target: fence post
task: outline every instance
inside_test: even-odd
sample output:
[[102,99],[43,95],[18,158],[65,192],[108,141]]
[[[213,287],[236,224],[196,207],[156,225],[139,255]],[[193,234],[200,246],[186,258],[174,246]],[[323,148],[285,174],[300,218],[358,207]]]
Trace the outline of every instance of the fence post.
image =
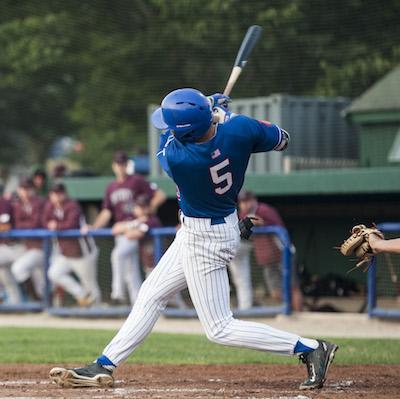
[[281,231],[280,238],[284,246],[283,255],[283,290],[284,312],[285,315],[291,315],[291,299],[292,294],[291,292],[291,288],[292,280],[291,282],[292,272],[291,273],[292,265],[292,260],[291,243],[289,239],[288,235],[286,231]]
[[368,289],[367,304],[368,314],[370,318],[373,314],[373,311],[376,306],[376,257],[373,257],[370,263],[370,266],[368,272],[368,278],[367,285]]
[[45,257],[45,262],[44,266],[45,270],[45,284],[44,303],[45,309],[48,309],[51,305],[51,288],[50,283],[48,277],[48,272],[50,264],[51,246],[50,239],[51,238],[47,236],[43,241],[43,249]]
[[158,233],[154,235],[154,265],[157,265],[163,254],[162,236]]

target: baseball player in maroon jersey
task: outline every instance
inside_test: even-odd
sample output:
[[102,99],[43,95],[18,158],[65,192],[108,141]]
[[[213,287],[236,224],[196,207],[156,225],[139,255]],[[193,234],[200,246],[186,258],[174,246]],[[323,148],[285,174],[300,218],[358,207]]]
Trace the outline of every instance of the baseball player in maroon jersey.
[[[146,276],[151,272],[154,266],[154,243],[151,237],[146,233],[152,228],[160,227],[161,223],[158,217],[152,214],[151,209],[151,199],[145,195],[141,195],[136,198],[134,206],[132,211],[135,219],[131,221],[116,223],[113,228],[114,234],[125,234],[126,237],[131,240],[137,240],[139,244],[140,259]],[[187,306],[180,292],[177,292],[169,301],[167,305],[183,309],[188,307]]]
[[[62,287],[76,299],[78,305],[83,306],[87,306],[99,302],[100,298],[100,290],[97,281],[97,263],[98,251],[94,244],[94,240],[86,238],[58,238],[53,246],[53,252],[50,267],[48,272],[48,276],[51,282]],[[43,214],[42,224],[50,230],[80,229],[81,225],[82,215],[80,207],[78,203],[67,196],[66,189],[63,183],[56,183],[51,189],[49,193],[49,200],[46,202]],[[71,275],[72,271],[78,277],[79,282]]]
[[[11,271],[11,265],[17,258],[23,254],[24,250],[24,246],[18,242],[7,239],[0,238],[0,283],[5,291],[8,304],[17,304],[21,302],[22,298],[18,285]],[[10,230],[12,227],[12,208],[11,201],[4,197],[0,197],[0,231],[3,232]]]
[[35,193],[39,196],[43,198],[47,197],[48,191],[48,181],[47,174],[44,169],[40,168],[36,168],[33,173],[31,179],[32,177],[32,181]]
[[[253,245],[255,258],[257,265],[263,267],[263,274],[265,283],[272,298],[278,300],[282,300],[282,246],[279,240],[273,235],[254,235],[253,240]],[[238,307],[244,309],[251,306],[253,297],[250,268],[250,255],[251,245],[247,242],[242,241],[237,254],[230,264],[230,269],[233,280],[237,290],[238,300]],[[250,191],[244,190],[238,195],[239,213],[239,217],[255,216],[254,224],[257,226],[267,226],[272,225],[285,227],[284,223],[276,209],[267,204],[259,202],[254,194]],[[302,295],[298,285],[294,265],[292,268],[293,273],[292,298],[294,310],[300,311],[302,307]],[[292,255],[295,256],[295,248],[292,246]]]
[[[25,252],[13,263],[11,269],[15,279],[20,285],[28,296],[30,296],[37,301],[43,296],[44,290],[44,253],[42,240],[34,239],[24,239]],[[29,178],[22,178],[17,191],[17,198],[12,202],[13,212],[14,228],[19,229],[32,229],[41,228],[41,218],[44,202],[39,196],[35,195],[32,180]]]
[[133,208],[132,207],[133,220],[123,221],[115,223],[112,230],[114,235],[124,234],[127,239],[134,240],[144,240],[150,229],[156,227],[160,227],[161,225],[159,218],[151,213],[150,204],[151,201],[149,197],[145,195],[141,195],[136,198]]
[[[92,225],[82,229],[82,233],[88,232],[88,228],[100,228],[105,226],[112,220],[114,224],[134,220],[136,216],[132,213],[132,209],[136,200],[140,195],[144,195],[150,198],[150,209],[152,213],[155,213],[159,206],[165,201],[166,197],[162,191],[157,189],[145,180],[143,176],[136,174],[128,175],[127,170],[127,166],[128,158],[125,152],[119,151],[114,155],[112,166],[116,179],[110,183],[106,189],[105,195],[103,203],[103,208]],[[111,255],[112,273],[112,284],[111,299],[114,304],[125,303],[126,290],[132,305],[135,301],[143,280],[141,274],[139,256],[139,247],[138,240],[129,239],[123,231],[117,228],[113,228],[115,240],[115,245]]]

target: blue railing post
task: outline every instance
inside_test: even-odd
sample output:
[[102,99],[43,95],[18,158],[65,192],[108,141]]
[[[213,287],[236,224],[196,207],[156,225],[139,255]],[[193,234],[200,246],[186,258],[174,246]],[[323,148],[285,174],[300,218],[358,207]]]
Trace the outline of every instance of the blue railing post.
[[45,261],[44,266],[45,274],[44,272],[45,278],[45,289],[44,296],[43,300],[45,309],[48,309],[51,305],[51,297],[52,291],[50,282],[48,276],[48,271],[50,266],[51,246],[50,238],[46,237],[43,241],[43,248]]
[[292,290],[291,291],[292,284],[292,258],[291,243],[287,231],[283,230],[279,236],[280,240],[284,246],[282,257],[283,256],[283,284],[282,291],[283,289],[284,312],[285,315],[291,315]]
[[368,288],[367,293],[367,305],[368,315],[371,317],[376,306],[376,257],[373,257],[370,263],[370,266],[368,272],[368,279],[367,284]]
[[161,258],[163,254],[162,236],[160,235],[154,235],[154,265],[157,265]]

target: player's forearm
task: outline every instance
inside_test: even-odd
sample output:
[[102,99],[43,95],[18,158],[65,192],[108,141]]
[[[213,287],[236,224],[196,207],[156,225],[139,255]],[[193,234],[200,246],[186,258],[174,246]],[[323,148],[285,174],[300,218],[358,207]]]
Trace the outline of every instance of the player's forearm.
[[161,190],[157,190],[154,194],[151,201],[150,207],[152,212],[155,213],[156,213],[159,207],[165,202],[167,198],[165,193]]
[[98,215],[95,220],[92,226],[94,228],[101,228],[107,226],[111,218],[111,211],[107,209],[102,209],[102,210]]
[[375,252],[380,253],[378,252],[396,253],[400,254],[400,238],[396,238],[398,239],[382,240],[378,240],[371,245],[371,246]]

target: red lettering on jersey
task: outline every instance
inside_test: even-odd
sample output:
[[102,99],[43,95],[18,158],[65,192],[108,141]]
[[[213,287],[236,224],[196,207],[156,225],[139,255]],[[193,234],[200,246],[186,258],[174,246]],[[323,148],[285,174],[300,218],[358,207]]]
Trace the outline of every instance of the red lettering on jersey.
[[271,122],[264,120],[258,120],[259,122],[268,126],[270,126],[273,124]]

